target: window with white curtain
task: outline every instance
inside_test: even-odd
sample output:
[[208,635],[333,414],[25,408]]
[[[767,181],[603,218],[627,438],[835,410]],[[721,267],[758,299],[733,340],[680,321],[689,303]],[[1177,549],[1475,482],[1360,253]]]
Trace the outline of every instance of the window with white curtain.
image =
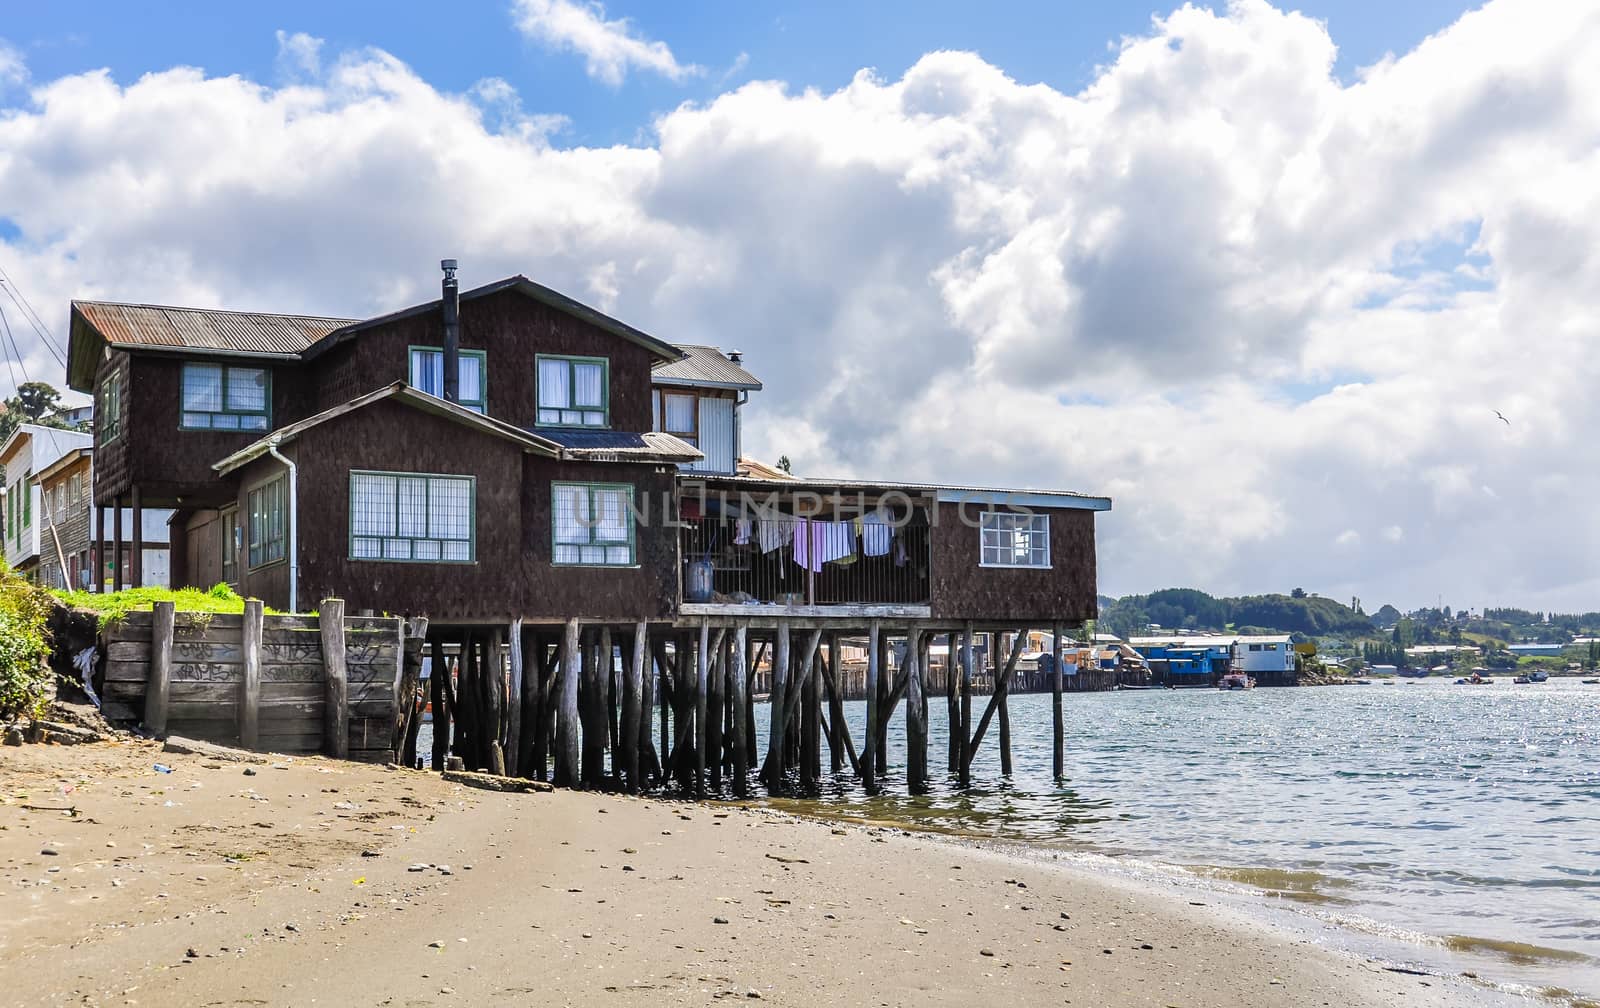
[[553,564],[560,565],[605,566],[632,566],[635,562],[635,528],[633,508],[634,488],[630,485],[610,484],[555,483],[552,486]]
[[181,427],[187,429],[242,431],[267,431],[270,425],[270,374],[265,368],[236,367],[210,363],[187,363],[182,366]]
[[452,563],[472,562],[475,558],[475,481],[474,477],[408,473],[352,471],[350,478],[350,555],[352,559]]
[[981,516],[981,549],[980,562],[982,566],[1033,568],[1047,568],[1051,566],[1049,544],[1049,515],[1008,512],[984,512]]
[[608,361],[603,358],[565,357],[538,355],[537,362],[538,425],[549,426],[604,427],[609,425]]
[[248,564],[251,569],[286,559],[287,507],[287,485],[285,477],[281,476],[265,484],[250,490],[247,496],[248,526]]
[[698,396],[688,393],[669,393],[662,394],[662,430],[679,438],[691,445],[698,446]]
[[[486,413],[486,352],[479,350],[460,350],[458,361],[458,396],[460,405],[481,414]],[[410,348],[410,384],[421,392],[443,399],[443,348],[417,346]]]

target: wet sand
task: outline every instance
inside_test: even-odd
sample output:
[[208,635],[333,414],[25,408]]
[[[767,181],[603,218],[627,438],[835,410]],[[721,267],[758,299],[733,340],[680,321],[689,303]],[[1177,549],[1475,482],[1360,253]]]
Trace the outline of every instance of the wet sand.
[[791,1005],[958,1005],[1231,1006],[1460,1005],[1483,1001],[1483,992],[1454,979],[1403,975],[1275,933],[1262,923],[1077,869],[1023,862],[892,829],[834,826],[752,806],[693,804],[582,793],[500,794],[451,784],[432,774],[303,758],[248,765],[160,752],[153,743],[127,741],[74,747],[32,746],[0,750],[0,992],[15,1005],[287,1005],[704,1004],[727,999]]

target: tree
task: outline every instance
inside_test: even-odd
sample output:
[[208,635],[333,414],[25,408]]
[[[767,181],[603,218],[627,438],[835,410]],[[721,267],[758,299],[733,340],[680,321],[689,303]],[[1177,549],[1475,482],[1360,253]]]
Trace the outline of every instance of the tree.
[[54,415],[60,407],[60,392],[45,382],[24,382],[16,389],[16,395],[4,400],[4,410],[0,412],[0,443],[9,438],[18,426],[24,423],[37,424],[52,427],[70,429],[72,425]]
[[1302,599],[1306,598],[1306,593],[1303,588],[1295,587],[1291,593],[1291,597],[1295,599]]
[[777,463],[777,468],[786,473],[792,473],[790,458],[786,455],[781,455]]

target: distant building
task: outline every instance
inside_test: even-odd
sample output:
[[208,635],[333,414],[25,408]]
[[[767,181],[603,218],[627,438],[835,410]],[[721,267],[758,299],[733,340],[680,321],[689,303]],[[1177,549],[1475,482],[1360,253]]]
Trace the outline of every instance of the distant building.
[[1559,657],[1566,645],[1560,644],[1550,644],[1531,643],[1527,644],[1515,644],[1509,645],[1507,650],[1512,654],[1518,657]]
[[53,548],[44,535],[42,495],[38,475],[65,455],[91,446],[91,435],[28,423],[20,424],[0,448],[0,467],[4,473],[4,559],[9,568],[36,579],[42,548]]
[[1154,680],[1158,685],[1193,686],[1210,686],[1229,671],[1241,671],[1255,678],[1260,685],[1295,685],[1297,681],[1295,654],[1289,635],[1253,635],[1249,636],[1204,634],[1200,635],[1145,636],[1131,638],[1128,643],[1150,662]]
[[[92,449],[83,446],[65,454],[36,474],[41,496],[41,526],[44,545],[38,563],[38,581],[47,587],[86,590],[93,586],[95,542],[91,519],[93,475]],[[171,566],[169,521],[173,512],[167,509],[143,509],[139,566],[144,586],[169,587]],[[101,546],[103,584],[113,580],[113,542],[108,538]],[[121,510],[120,527],[131,535],[134,512],[130,507]],[[132,567],[132,542],[123,542],[120,560]],[[110,518],[112,527],[117,527],[117,518]]]

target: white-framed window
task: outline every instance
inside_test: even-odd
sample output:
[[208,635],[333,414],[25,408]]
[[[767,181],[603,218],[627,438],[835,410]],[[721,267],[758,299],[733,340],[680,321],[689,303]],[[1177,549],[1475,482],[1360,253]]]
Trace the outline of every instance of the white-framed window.
[[537,424],[541,426],[604,427],[609,426],[609,362],[604,358],[536,355],[538,408]]
[[[486,352],[481,350],[460,350],[458,360],[458,391],[459,405],[481,414],[486,413]],[[444,397],[443,376],[443,349],[438,347],[412,346],[409,350],[409,384],[427,394],[440,398]]]
[[1049,568],[1051,564],[1049,544],[1049,515],[1006,512],[983,512],[981,516],[980,534],[981,538],[980,565],[990,567],[1035,568]]
[[247,496],[248,526],[248,565],[252,569],[283,560],[286,556],[287,510],[287,477],[280,476],[249,491]]
[[692,393],[659,391],[659,430],[673,435],[693,446],[699,447],[699,397]]
[[182,375],[182,407],[180,427],[184,429],[239,431],[267,431],[270,425],[270,373],[264,368],[231,366],[208,363],[184,363]]
[[630,485],[573,483],[552,483],[552,561],[556,565],[595,566],[634,566],[636,541],[633,505],[634,487]]
[[352,471],[350,475],[350,559],[410,562],[469,563],[475,560],[475,477],[464,476],[385,472]]

